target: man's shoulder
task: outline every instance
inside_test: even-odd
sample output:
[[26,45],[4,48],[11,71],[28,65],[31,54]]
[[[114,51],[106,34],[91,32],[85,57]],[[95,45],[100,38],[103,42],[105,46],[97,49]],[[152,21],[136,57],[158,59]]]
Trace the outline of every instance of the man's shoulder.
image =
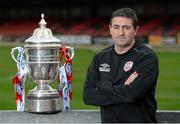
[[135,47],[133,48],[137,53],[146,55],[151,54],[155,55],[155,53],[153,49],[147,44],[140,43],[136,43]]
[[113,50],[113,45],[109,46],[105,48],[99,52],[97,52],[97,55],[101,55],[109,53]]
[[149,46],[147,44],[137,43],[135,47],[134,46],[134,51],[138,54],[138,58],[139,60],[147,58],[146,59],[148,58],[152,60],[152,61],[155,60],[153,61],[158,61],[158,57],[155,51]]
[[93,59],[94,63],[96,61],[102,61],[107,60],[107,62],[112,54],[113,46],[109,46],[100,51],[95,54]]

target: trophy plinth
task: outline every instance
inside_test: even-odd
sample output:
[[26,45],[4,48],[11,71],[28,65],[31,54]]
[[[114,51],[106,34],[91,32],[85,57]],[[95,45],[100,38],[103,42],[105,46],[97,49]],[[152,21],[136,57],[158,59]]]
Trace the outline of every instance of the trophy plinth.
[[25,106],[25,111],[33,113],[56,113],[61,111],[62,109],[62,99],[59,94],[55,89],[53,89],[48,85],[44,83],[40,83],[39,82],[40,86],[36,86],[34,89],[29,91],[27,97],[26,95],[25,103],[26,101]]

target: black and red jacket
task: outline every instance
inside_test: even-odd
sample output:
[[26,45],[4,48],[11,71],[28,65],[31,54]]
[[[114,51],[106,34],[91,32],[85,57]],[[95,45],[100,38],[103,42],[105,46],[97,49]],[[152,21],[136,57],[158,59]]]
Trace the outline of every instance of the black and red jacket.
[[[103,123],[106,122],[157,122],[156,118],[156,114],[157,104],[155,98],[155,91],[159,70],[158,63],[158,59],[156,55],[153,50],[146,46],[137,42],[136,42],[132,48],[127,52],[121,55],[117,54],[114,50],[114,46],[113,45],[103,50],[95,55],[88,69],[87,75],[84,86],[83,97],[84,103],[88,105],[101,106],[101,118]],[[129,85],[124,85],[125,82],[130,75],[135,71],[138,73],[138,77]]]

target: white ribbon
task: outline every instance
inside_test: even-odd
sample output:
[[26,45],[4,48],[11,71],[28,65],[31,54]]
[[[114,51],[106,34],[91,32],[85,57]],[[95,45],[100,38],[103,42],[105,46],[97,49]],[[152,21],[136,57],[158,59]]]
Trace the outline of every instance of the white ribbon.
[[21,82],[21,85],[17,88],[16,89],[16,90],[18,89],[19,91],[15,91],[20,93],[22,97],[22,101],[19,100],[15,102],[17,102],[17,111],[24,111],[24,107],[25,95],[25,83],[27,72],[26,66],[25,59],[23,55],[24,51],[24,48],[20,47],[19,46],[18,51],[17,62],[18,60],[17,66],[18,70],[17,75]]
[[60,80],[59,85],[59,92],[62,92],[63,100],[63,111],[69,111],[70,109],[70,104],[69,93],[69,89],[67,79],[66,72],[64,66],[60,66],[62,67],[59,67],[59,78],[60,78],[59,82]]

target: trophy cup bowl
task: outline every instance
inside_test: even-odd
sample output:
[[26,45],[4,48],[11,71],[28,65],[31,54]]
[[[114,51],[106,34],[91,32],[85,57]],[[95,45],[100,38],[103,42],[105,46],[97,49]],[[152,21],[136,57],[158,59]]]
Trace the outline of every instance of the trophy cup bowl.
[[[28,91],[28,93],[25,99],[25,110],[26,112],[35,113],[56,113],[62,111],[62,99],[59,92],[55,89],[51,88],[50,83],[54,81],[58,74],[58,69],[61,65],[60,59],[59,56],[61,52],[62,45],[60,44],[60,40],[52,36],[51,30],[45,27],[46,23],[44,19],[44,15],[42,14],[41,16],[40,27],[34,30],[33,35],[25,41],[25,46],[24,44],[25,51],[27,70],[28,76],[32,81],[36,83],[36,87],[33,89]],[[72,59],[74,55],[74,51],[72,47],[66,46],[65,46],[68,51],[68,56],[69,54],[71,59]],[[18,63],[16,59],[15,58],[15,53],[18,47],[12,49],[11,54],[12,58]]]
[[52,48],[52,47],[48,49],[48,48],[39,47],[36,49],[32,48],[28,48],[27,47],[26,52],[28,56],[27,60],[29,73],[28,72],[29,77],[32,81],[36,82],[36,84],[41,82],[44,83],[48,83],[48,84],[54,80],[57,74],[57,69],[59,62],[57,55],[58,55],[58,49],[56,48]]
[[51,42],[51,44],[41,45],[42,46],[39,45],[31,47],[31,45],[25,45],[26,51],[26,57],[27,65],[28,75],[31,80],[36,83],[37,86],[32,90],[29,91],[27,97],[26,95],[25,104],[25,111],[37,113],[51,113],[60,112],[62,109],[62,99],[56,89],[52,89],[49,84],[54,81],[57,76],[58,70],[58,66],[60,66],[59,57],[58,59],[59,53],[59,49],[62,45],[57,45],[53,47]]

